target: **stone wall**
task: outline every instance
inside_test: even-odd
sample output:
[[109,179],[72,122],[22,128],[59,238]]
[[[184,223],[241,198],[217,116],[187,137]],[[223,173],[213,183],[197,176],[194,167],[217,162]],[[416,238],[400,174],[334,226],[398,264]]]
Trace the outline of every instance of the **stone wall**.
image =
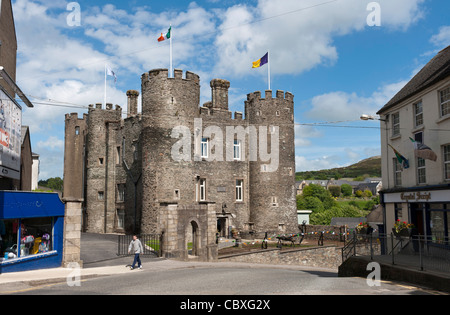
[[296,265],[312,267],[316,267],[332,269],[337,269],[342,264],[341,247],[329,246],[324,247],[302,248],[282,251],[279,249],[264,250],[250,253],[230,255],[219,257],[219,261],[241,262],[263,264]]

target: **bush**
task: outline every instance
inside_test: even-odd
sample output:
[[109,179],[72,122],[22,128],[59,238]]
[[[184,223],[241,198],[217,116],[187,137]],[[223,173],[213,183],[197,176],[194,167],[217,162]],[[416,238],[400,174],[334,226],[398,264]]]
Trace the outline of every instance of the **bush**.
[[362,198],[363,196],[363,192],[360,190],[359,190],[355,192],[355,196],[358,198]]
[[353,189],[351,185],[347,184],[343,184],[341,187],[341,191],[344,197],[348,197],[352,196],[353,192]]
[[369,190],[365,190],[364,192],[364,196],[368,198],[371,198],[373,195],[371,191]]
[[329,190],[330,194],[334,197],[339,197],[341,193],[341,187],[339,186],[330,186],[328,190]]

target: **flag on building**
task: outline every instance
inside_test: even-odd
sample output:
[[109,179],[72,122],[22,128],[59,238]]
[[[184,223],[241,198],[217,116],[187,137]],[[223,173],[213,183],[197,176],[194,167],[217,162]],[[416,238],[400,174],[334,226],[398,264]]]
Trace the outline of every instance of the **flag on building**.
[[398,152],[395,148],[390,145],[389,145],[393,150],[399,163],[402,165],[404,169],[408,169],[410,167],[409,162],[403,155]]
[[413,142],[415,150],[415,156],[418,157],[425,159],[431,160],[435,162],[437,161],[437,156],[435,152],[433,152],[431,148],[424,144],[416,141],[414,139],[411,138],[409,139]]
[[158,42],[162,42],[163,41],[171,38],[171,26],[166,34],[161,33],[161,36],[158,38]]
[[266,53],[262,58],[254,62],[253,63],[252,69],[253,68],[257,68],[261,67],[266,64],[268,64],[269,60],[269,53]]
[[106,72],[107,76],[111,76],[114,77],[115,81],[116,84],[117,80],[117,77],[114,71],[107,65],[106,66]]

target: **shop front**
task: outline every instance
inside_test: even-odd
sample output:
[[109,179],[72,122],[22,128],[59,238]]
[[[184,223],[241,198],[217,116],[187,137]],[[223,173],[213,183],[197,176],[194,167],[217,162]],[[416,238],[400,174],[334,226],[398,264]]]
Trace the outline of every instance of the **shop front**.
[[417,189],[399,192],[384,193],[383,196],[385,207],[385,224],[387,228],[386,232],[390,233],[394,227],[395,222],[399,221],[408,223],[413,225],[413,234],[424,236],[428,240],[433,243],[449,246],[450,228],[450,188],[446,187],[432,187],[428,190],[417,190]]
[[24,192],[0,191],[0,273],[16,272],[29,270],[53,268],[60,267],[62,263],[63,251],[63,243],[65,206],[57,194]]

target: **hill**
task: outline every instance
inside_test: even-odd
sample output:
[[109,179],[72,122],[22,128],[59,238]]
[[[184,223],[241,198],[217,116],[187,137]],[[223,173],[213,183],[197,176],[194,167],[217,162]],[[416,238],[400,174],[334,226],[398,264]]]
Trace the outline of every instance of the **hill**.
[[364,176],[375,177],[381,177],[381,156],[376,156],[361,161],[348,167],[336,168],[328,170],[313,171],[299,172],[296,173],[296,180],[328,180],[332,178],[336,179],[345,178],[355,178]]

